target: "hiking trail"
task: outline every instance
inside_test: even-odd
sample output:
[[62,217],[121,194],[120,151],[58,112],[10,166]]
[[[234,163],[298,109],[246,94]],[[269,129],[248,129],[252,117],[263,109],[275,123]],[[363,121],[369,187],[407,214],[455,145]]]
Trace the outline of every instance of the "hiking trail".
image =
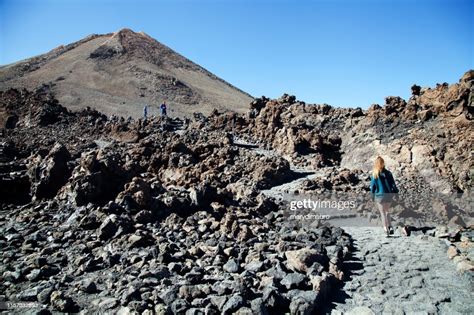
[[[331,299],[322,313],[334,315],[406,314],[474,314],[474,278],[468,274],[461,274],[456,271],[456,264],[449,260],[446,252],[448,247],[443,239],[422,234],[409,236],[401,235],[398,230],[391,237],[386,236],[381,226],[376,226],[366,218],[356,216],[338,218],[329,222],[344,229],[354,239],[354,249],[348,260],[344,262],[345,278],[338,292],[333,292]],[[304,180],[324,176],[327,170],[306,170],[297,168],[290,163],[293,170],[300,175],[290,181],[261,192],[280,201],[291,201],[295,196],[291,193],[298,188]],[[267,155],[279,155],[276,151],[263,149],[254,144],[239,140],[236,144]]]

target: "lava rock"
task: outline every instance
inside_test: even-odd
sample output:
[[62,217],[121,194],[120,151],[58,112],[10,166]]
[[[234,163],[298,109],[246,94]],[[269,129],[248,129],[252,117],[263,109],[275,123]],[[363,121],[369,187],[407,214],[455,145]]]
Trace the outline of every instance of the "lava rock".
[[286,290],[303,288],[305,285],[306,280],[307,282],[307,277],[304,275],[300,273],[289,273],[279,282],[284,286],[288,289]]
[[66,296],[63,292],[59,291],[54,291],[51,293],[50,300],[51,304],[55,310],[62,312],[73,312],[75,308],[75,304],[73,300],[69,297]]
[[98,235],[100,239],[104,240],[108,240],[112,238],[117,232],[119,227],[117,223],[118,219],[116,215],[112,214],[105,219],[101,225],[98,230]]
[[222,308],[222,313],[225,314],[231,314],[233,313],[242,306],[244,305],[244,301],[241,295],[233,295],[233,296],[229,298]]
[[230,259],[225,265],[224,263],[223,269],[227,272],[231,273],[235,273],[238,272],[239,268],[238,264],[235,259]]
[[328,257],[324,254],[316,250],[307,248],[297,250],[284,252],[286,257],[289,268],[295,271],[301,272],[305,272],[315,263],[319,263],[327,265],[328,261]]

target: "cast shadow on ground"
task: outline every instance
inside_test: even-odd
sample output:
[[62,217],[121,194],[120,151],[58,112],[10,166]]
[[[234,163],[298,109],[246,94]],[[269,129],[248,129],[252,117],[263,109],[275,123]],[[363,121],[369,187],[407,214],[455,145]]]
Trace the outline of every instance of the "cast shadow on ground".
[[357,257],[354,255],[360,250],[354,244],[354,249],[345,260],[342,267],[342,271],[344,272],[344,277],[343,281],[338,282],[335,288],[331,292],[325,304],[317,314],[331,314],[331,311],[336,308],[337,304],[345,304],[347,299],[352,298],[344,290],[344,284],[348,282],[357,271],[364,269],[363,262]]

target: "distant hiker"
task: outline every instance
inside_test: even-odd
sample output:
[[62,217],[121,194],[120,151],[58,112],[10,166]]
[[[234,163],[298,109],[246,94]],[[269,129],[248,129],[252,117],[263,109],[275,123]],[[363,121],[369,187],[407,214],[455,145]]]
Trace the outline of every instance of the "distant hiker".
[[143,109],[143,112],[144,120],[146,120],[148,115],[148,105],[145,105]]
[[374,200],[377,207],[380,213],[381,218],[383,226],[387,236],[393,233],[393,229],[390,223],[390,217],[388,212],[392,203],[394,195],[399,192],[394,180],[392,173],[386,169],[384,161],[382,157],[378,156],[375,161],[371,177],[370,189]]
[[160,106],[161,117],[162,116],[167,116],[167,106],[165,102],[163,102]]

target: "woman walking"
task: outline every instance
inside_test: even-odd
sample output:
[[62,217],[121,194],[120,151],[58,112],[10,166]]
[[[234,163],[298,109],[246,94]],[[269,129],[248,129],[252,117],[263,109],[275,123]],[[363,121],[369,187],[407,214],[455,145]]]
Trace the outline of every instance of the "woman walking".
[[395,183],[392,173],[386,169],[384,161],[382,157],[378,156],[375,161],[371,177],[371,181],[370,188],[373,198],[378,209],[379,210],[382,222],[386,235],[388,236],[393,233],[393,229],[390,223],[390,219],[389,212],[391,204],[392,203],[394,194],[398,193],[398,189]]

